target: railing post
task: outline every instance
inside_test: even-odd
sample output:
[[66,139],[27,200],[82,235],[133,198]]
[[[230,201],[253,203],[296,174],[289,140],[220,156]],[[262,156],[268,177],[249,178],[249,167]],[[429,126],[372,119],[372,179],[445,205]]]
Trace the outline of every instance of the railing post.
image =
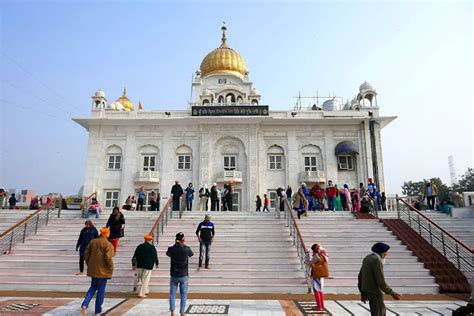
[[420,218],[419,214],[417,215],[418,221],[418,227],[420,236],[422,236],[421,229],[421,225]]
[[456,245],[456,250],[457,266],[460,271],[461,270],[460,257],[459,252],[458,243],[454,244]]
[[11,236],[10,240],[9,251],[8,253],[11,253],[13,241],[13,236],[14,238],[13,233],[14,235],[14,230],[12,231],[10,236]]
[[411,228],[411,212],[409,207],[407,210],[408,218],[408,220],[410,228]]
[[159,242],[159,234],[160,236],[159,231],[159,226],[157,226],[156,229],[156,236],[157,246]]
[[446,256],[446,250],[444,238],[444,233],[441,233],[441,237],[443,249],[443,254],[445,258]]
[[39,214],[37,214],[36,217],[35,232],[35,234],[37,234],[39,221]]
[[430,244],[433,245],[432,236],[431,223],[428,223],[429,227],[428,225],[430,240]]
[[28,221],[26,223],[25,221],[24,229],[23,238],[23,242],[24,244],[26,239],[26,235],[27,225]]
[[60,218],[62,206],[62,200],[63,202],[62,196],[59,200],[58,215],[57,217]]
[[398,194],[396,194],[396,204],[397,218],[400,219],[401,217],[400,210],[400,206]]
[[161,235],[163,235],[164,231],[164,220],[162,217],[160,225],[161,227]]

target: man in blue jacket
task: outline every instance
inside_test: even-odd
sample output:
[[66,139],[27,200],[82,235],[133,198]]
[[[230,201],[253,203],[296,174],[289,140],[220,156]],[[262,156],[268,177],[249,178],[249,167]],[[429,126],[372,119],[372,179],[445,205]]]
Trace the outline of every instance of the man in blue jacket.
[[193,252],[185,243],[184,233],[180,232],[176,235],[175,244],[167,249],[166,255],[170,258],[170,292],[169,303],[171,316],[175,315],[174,314],[176,294],[178,285],[179,285],[181,298],[180,301],[180,315],[184,316],[185,314],[189,275],[188,269],[189,257],[193,257]]
[[76,275],[82,275],[84,272],[84,252],[91,240],[96,238],[99,236],[97,230],[94,226],[91,220],[86,220],[85,223],[85,227],[81,230],[76,246],[76,251],[79,251],[79,264],[80,272]]
[[209,270],[209,263],[211,247],[215,233],[214,224],[210,221],[211,217],[207,214],[204,219],[204,221],[199,224],[196,230],[196,234],[198,238],[200,244],[199,267],[202,267],[202,262],[205,255],[205,268]]

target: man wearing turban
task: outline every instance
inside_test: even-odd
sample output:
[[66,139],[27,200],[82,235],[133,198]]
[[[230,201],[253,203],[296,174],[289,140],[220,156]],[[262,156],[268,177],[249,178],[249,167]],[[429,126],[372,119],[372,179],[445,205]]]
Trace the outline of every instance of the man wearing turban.
[[371,316],[386,316],[386,310],[383,299],[383,293],[390,295],[396,300],[400,300],[400,295],[392,290],[386,283],[384,278],[383,265],[384,260],[388,253],[390,246],[380,242],[373,245],[372,249],[372,254],[367,255],[364,259],[358,277],[358,287],[361,294],[361,301],[365,303],[368,299],[370,307]]
[[86,314],[89,303],[97,290],[95,305],[95,314],[102,314],[102,306],[105,296],[105,290],[108,279],[111,279],[114,270],[114,266],[113,262],[114,252],[112,244],[107,240],[110,235],[110,230],[105,227],[100,230],[100,237],[90,241],[84,253],[84,258],[88,267],[87,268],[87,274],[91,279],[91,285],[81,305],[81,313]]
[[151,273],[154,266],[158,267],[159,263],[156,249],[153,243],[153,236],[148,234],[144,236],[144,243],[138,245],[135,251],[134,255],[132,259],[132,265],[134,270],[136,269],[137,273],[135,281],[136,283],[134,287],[137,291],[140,298],[144,298],[149,292],[149,282],[151,277]]

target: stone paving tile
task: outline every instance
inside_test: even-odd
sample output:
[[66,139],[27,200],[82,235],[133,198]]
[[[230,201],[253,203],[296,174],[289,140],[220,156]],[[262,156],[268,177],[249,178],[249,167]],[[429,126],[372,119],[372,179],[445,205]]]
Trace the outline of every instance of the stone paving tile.
[[[80,311],[81,304],[84,299],[74,299],[69,303],[48,312],[43,315],[52,316],[58,315],[65,316],[69,316],[82,315]],[[124,299],[105,298],[103,306],[103,312],[104,312],[112,308],[124,300]],[[92,299],[89,305],[88,311],[87,315],[94,315],[95,299]]]

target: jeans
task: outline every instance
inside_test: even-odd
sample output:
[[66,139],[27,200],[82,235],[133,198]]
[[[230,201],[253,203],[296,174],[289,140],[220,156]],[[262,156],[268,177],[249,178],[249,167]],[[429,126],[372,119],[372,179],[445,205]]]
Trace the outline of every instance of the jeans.
[[179,284],[181,298],[180,301],[180,313],[184,313],[186,308],[187,291],[188,289],[189,276],[177,277],[170,276],[170,296],[169,301],[170,311],[174,313],[175,306],[175,302],[177,290]]
[[95,214],[95,217],[98,218],[99,218],[99,216],[100,212],[98,210],[94,212],[88,211],[86,212],[85,217],[85,218],[89,218],[90,216]]
[[187,211],[191,211],[192,209],[192,201],[193,201],[192,197],[187,197],[186,200],[186,205]]
[[430,210],[434,210],[435,206],[435,200],[436,196],[427,196],[427,203],[428,207]]
[[329,197],[327,198],[328,202],[328,209],[333,211],[334,209],[334,207],[335,197]]
[[144,199],[140,198],[139,198],[137,203],[137,207],[136,210],[140,210],[143,211]]
[[205,255],[205,267],[208,267],[209,263],[211,247],[212,242],[210,241],[201,241],[200,244],[199,266],[200,267],[202,266],[202,262]]
[[102,305],[104,300],[106,284],[108,279],[104,278],[92,278],[91,282],[91,286],[86,294],[85,298],[81,305],[82,306],[88,308],[89,303],[97,290],[97,292],[95,306],[95,314],[99,314],[102,313]]

